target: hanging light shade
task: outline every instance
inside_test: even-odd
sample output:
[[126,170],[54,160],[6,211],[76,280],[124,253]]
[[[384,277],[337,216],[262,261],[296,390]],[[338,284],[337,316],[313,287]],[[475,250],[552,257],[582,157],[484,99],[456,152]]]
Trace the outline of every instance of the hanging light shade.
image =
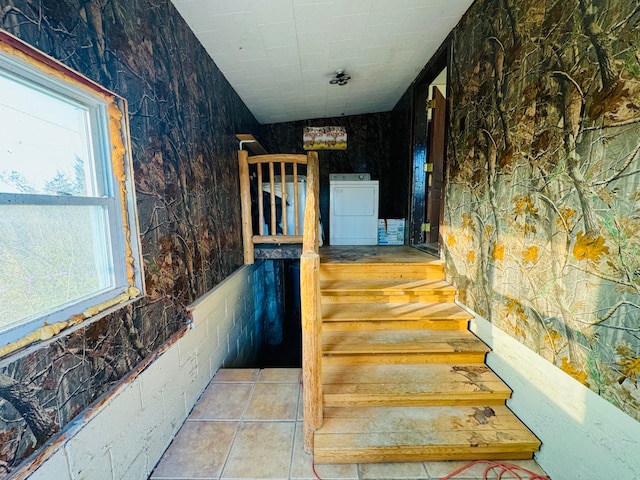
[[348,80],[350,80],[351,76],[346,73],[343,69],[339,69],[335,71],[335,76],[331,79],[329,83],[332,84],[336,84],[341,86],[347,84]]

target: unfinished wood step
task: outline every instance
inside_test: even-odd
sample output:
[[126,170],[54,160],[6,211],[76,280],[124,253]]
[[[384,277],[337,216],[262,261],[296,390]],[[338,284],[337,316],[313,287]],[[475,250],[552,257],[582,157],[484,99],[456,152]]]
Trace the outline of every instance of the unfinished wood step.
[[493,371],[483,364],[427,364],[425,365],[352,365],[347,367],[332,365],[324,366],[322,374],[324,406],[406,406],[429,405],[500,405],[510,398],[512,391]]
[[326,280],[320,282],[322,303],[338,303],[342,302],[349,303],[392,302],[454,302],[456,289],[450,284],[442,280],[427,279],[419,280],[387,279],[368,279],[366,280]]
[[456,304],[451,302],[435,303],[423,303],[417,302],[409,303],[385,302],[383,303],[330,303],[322,305],[322,311],[323,329],[332,330],[370,330],[393,329],[467,329],[469,320],[474,317]]
[[373,278],[382,279],[402,279],[406,280],[439,279],[444,279],[444,263],[436,259],[431,260],[418,263],[414,262],[405,263],[399,262],[377,263],[321,263],[320,270],[320,280],[364,280]]
[[374,331],[323,331],[322,337],[323,365],[399,364],[410,363],[482,363],[489,348],[468,330],[376,330]]
[[396,462],[490,459],[530,459],[539,448],[540,442],[506,406],[476,406],[374,407],[335,407],[325,408],[323,425],[314,435],[314,459],[316,463]]

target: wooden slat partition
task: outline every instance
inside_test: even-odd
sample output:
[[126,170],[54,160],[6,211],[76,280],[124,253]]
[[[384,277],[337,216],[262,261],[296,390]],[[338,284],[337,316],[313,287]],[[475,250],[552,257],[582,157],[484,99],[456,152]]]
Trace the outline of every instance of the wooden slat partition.
[[322,388],[321,379],[321,314],[319,270],[320,266],[319,245],[319,170],[317,152],[309,152],[307,168],[307,193],[304,218],[303,250],[300,267],[301,283],[302,348],[304,427],[304,450],[308,453],[313,454],[313,446],[314,432],[322,426],[323,420]]
[[[302,244],[303,238],[300,233],[301,227],[298,216],[300,209],[298,202],[298,165],[307,165],[310,155],[294,154],[261,154],[249,156],[247,151],[239,150],[238,155],[239,162],[243,241],[244,247],[244,264],[253,264],[255,255],[255,244]],[[253,233],[251,186],[251,176],[250,167],[254,171],[257,182],[258,229],[258,235]],[[289,231],[286,207],[287,203],[287,195],[286,188],[288,171],[293,178],[293,199],[289,199],[293,204],[294,223],[293,232]],[[257,152],[264,152],[263,148],[249,135],[236,135],[239,139],[251,146],[251,150]],[[265,224],[265,207],[270,215],[267,235],[262,231]],[[263,198],[263,187],[269,187],[269,198],[267,206]],[[309,223],[316,229],[319,215],[316,211],[316,220]],[[281,199],[281,207],[276,205],[278,195]],[[278,208],[281,213],[281,223],[277,219]],[[278,234],[279,222],[282,226],[282,234]],[[276,182],[276,174],[280,174],[280,181]],[[308,170],[307,176],[311,175]]]

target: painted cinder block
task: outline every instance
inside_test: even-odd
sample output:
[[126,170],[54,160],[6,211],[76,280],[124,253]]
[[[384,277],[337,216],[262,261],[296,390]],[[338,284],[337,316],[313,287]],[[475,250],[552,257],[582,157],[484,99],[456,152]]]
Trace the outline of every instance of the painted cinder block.
[[114,478],[122,480],[139,480],[148,478],[154,465],[149,465],[149,457],[146,452],[140,452],[130,465],[126,469],[121,472],[118,470],[114,471]]
[[[142,410],[141,392],[138,384],[130,384],[106,402],[104,407],[74,436],[68,441],[66,448],[72,467],[74,478],[120,478],[114,474],[116,470],[123,472],[132,464],[139,451],[139,440],[132,430],[132,426],[138,426],[137,421]],[[117,416],[110,413],[117,412]],[[86,447],[91,444],[91,448]]]
[[188,352],[194,351],[201,348],[207,348],[208,345],[217,341],[217,332],[214,328],[213,340],[207,327],[207,320],[202,318],[202,321],[197,324],[194,322],[189,330],[179,339],[178,343],[180,346],[181,362],[185,354],[188,355]]
[[228,348],[226,343],[221,343],[218,348],[209,358],[210,373],[211,379],[223,364],[224,360],[228,354]]
[[196,350],[193,357],[195,370],[184,372],[185,380],[187,380],[185,387],[185,396],[189,412],[192,407],[197,401],[207,386],[211,378],[209,364],[209,355],[204,356],[200,350]]
[[153,469],[158,460],[169,445],[177,432],[180,425],[176,426],[175,422],[171,421],[168,415],[164,415],[164,407],[162,399],[162,392],[158,392],[157,399],[158,401],[150,403],[141,414],[137,422],[136,427],[140,426],[132,434],[144,447],[147,457],[147,466],[149,470]]
[[179,363],[179,352],[175,345],[161,354],[140,376],[139,380],[142,386],[142,401],[145,406],[152,400],[157,403],[158,394],[162,398],[161,392],[166,385],[176,381],[178,371],[177,366]]
[[[65,446],[73,480],[80,479],[87,480],[101,478],[113,478],[112,457],[109,447],[105,447],[97,432],[94,435],[96,440],[92,445],[89,437],[75,435]],[[92,448],[87,448],[90,444]]]
[[[51,480],[54,478],[57,480],[72,480],[68,467],[65,449],[61,448],[56,451],[42,466],[29,476],[29,480]],[[55,477],[51,475],[55,472]]]
[[[207,344],[211,349],[212,352],[217,348],[222,338],[219,331],[219,326],[228,316],[226,301],[220,303],[217,307],[210,312],[205,319],[206,323],[206,327],[209,333],[209,341]],[[200,327],[196,324],[196,329]]]
[[206,294],[201,297],[190,306],[192,320],[196,323],[196,327],[203,321],[211,317],[212,313],[219,310],[226,311],[226,297],[224,293],[225,289],[216,287]]

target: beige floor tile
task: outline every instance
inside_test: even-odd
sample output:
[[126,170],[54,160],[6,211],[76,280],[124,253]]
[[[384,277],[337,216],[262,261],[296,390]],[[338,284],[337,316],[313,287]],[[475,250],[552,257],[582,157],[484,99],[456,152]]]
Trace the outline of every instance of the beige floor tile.
[[152,474],[151,479],[174,478],[188,478],[192,479],[205,478],[218,478],[221,472],[230,449],[238,426],[238,422],[186,422],[180,430]]
[[244,420],[295,420],[297,412],[299,385],[295,384],[283,384],[257,383],[254,388],[248,407],[244,416]]
[[[303,427],[302,422],[297,422],[290,476],[291,479],[308,479],[315,480],[316,478],[313,473],[312,466],[312,456],[304,452],[303,439]],[[325,480],[336,479],[358,479],[357,465],[327,465],[315,465],[316,471],[321,479]]]
[[215,375],[212,380],[214,382],[254,382],[257,378],[259,374],[260,370],[258,369],[220,369]]
[[259,373],[258,382],[290,383],[298,383],[301,372],[301,368],[265,368]]
[[295,422],[244,422],[240,426],[221,478],[267,479],[271,478],[288,479],[295,426]]
[[303,405],[304,399],[304,395],[303,388],[301,388],[301,389],[298,401],[298,407],[297,420],[301,421],[304,420],[304,409]]
[[359,473],[361,479],[425,479],[427,474],[424,465],[420,462],[409,462],[407,463],[367,463],[359,465]]
[[188,419],[207,420],[240,420],[250,397],[254,383],[211,383],[207,388],[191,413]]

